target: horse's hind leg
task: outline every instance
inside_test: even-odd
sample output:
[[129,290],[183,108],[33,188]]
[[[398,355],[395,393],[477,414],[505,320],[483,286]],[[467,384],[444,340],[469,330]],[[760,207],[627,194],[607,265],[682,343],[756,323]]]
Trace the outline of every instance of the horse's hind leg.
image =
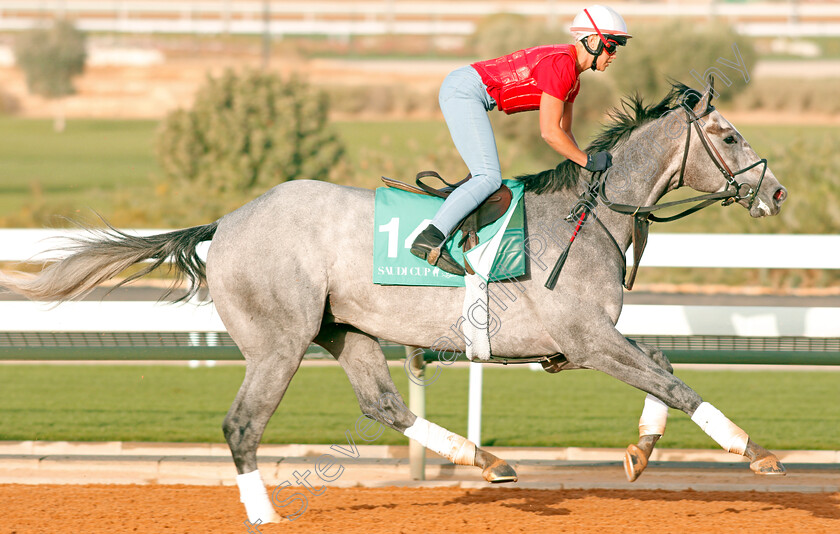
[[240,491],[240,500],[245,506],[249,520],[254,524],[259,520],[263,523],[280,522],[281,518],[276,512],[268,496],[265,484],[258,470],[256,453],[266,426],[281,400],[293,376],[298,368],[309,342],[302,347],[297,347],[288,353],[275,352],[263,355],[249,354],[244,380],[223,423],[223,431],[229,446],[238,472],[237,481]]
[[224,420],[222,428],[238,473],[236,480],[249,521],[266,523],[282,521],[269,499],[257,463],[257,450],[267,424],[278,406],[308,347],[320,329],[325,307],[327,286],[326,271],[315,255],[299,253],[309,245],[292,231],[287,232],[276,219],[284,212],[283,206],[267,209],[269,196],[229,215],[220,224],[208,253],[207,266],[208,286],[218,314],[246,360],[245,378]]
[[363,414],[413,439],[456,464],[481,467],[484,479],[490,482],[509,482],[517,480],[516,473],[506,462],[479,448],[472,442],[437,425],[417,416],[407,408],[392,380],[385,358],[378,341],[371,336],[347,325],[330,325],[324,327],[314,341],[326,349],[338,360],[348,377],[353,387]]
[[770,475],[785,475],[785,468],[773,454],[752,442],[747,434],[680,380],[653,361],[649,355],[625,338],[612,327],[581,338],[580,354],[588,354],[574,363],[602,371],[659,399],[669,406],[684,411],[705,432],[727,451],[745,456],[751,460],[750,468],[757,474]]
[[243,297],[239,302],[231,291],[220,297],[215,297],[216,306],[230,334],[236,342],[246,360],[245,377],[222,425],[238,474],[236,481],[240,491],[240,501],[244,504],[249,519],[253,524],[259,520],[263,523],[280,522],[281,518],[269,499],[265,484],[259,472],[257,462],[257,450],[267,424],[281,401],[293,376],[297,371],[307,348],[318,331],[321,315],[316,312],[317,300],[308,307],[301,306],[302,297],[288,307],[282,303],[256,303]]

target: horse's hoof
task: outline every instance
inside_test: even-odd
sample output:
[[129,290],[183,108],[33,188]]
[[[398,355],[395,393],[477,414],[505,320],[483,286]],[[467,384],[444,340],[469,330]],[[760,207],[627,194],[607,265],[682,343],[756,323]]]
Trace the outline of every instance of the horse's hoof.
[[629,482],[635,481],[642,473],[647,466],[648,460],[643,451],[636,444],[632,444],[627,447],[624,458],[624,468],[626,476]]
[[775,455],[770,454],[770,455],[760,458],[750,463],[750,467],[753,472],[758,475],[773,476],[786,476],[786,469]]
[[511,466],[501,459],[497,459],[494,462],[483,470],[482,474],[485,480],[492,483],[497,483],[516,482],[518,478],[516,473]]
[[255,525],[269,524],[274,523],[284,523],[289,522],[281,516],[272,508],[270,511],[265,511],[260,515],[259,519],[254,519],[251,523]]

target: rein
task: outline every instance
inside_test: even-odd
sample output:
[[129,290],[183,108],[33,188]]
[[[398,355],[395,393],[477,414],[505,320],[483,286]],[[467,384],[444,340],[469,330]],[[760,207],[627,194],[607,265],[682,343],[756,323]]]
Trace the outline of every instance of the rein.
[[[688,126],[686,140],[677,189],[683,185],[693,125],[707,153],[714,164],[723,175],[727,183],[726,189],[722,191],[656,205],[642,206],[636,206],[611,202],[606,195],[606,173],[600,176],[599,192],[606,206],[618,213],[635,216],[644,216],[652,222],[668,222],[680,219],[713,204],[720,199],[725,206],[744,199],[749,199],[748,209],[752,207],[766,172],[768,161],[764,158],[751,165],[733,173],[718,151],[710,141],[707,135],[699,125],[699,120],[713,112],[715,108],[711,106],[700,116],[695,115],[691,108],[682,102],[681,106],[686,113]],[[735,177],[754,168],[759,165],[763,165],[761,176],[755,188],[745,183],[738,182]],[[653,212],[675,206],[695,202],[699,203],[673,216],[663,217],[655,216]],[[748,189],[745,195],[740,194],[744,187]]]

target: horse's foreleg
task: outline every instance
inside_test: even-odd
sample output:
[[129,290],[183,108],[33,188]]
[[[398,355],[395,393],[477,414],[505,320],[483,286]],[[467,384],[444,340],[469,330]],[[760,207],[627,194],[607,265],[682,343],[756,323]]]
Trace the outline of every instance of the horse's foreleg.
[[762,447],[756,444],[750,439],[748,439],[745,453],[743,455],[750,459],[750,468],[755,474],[762,475],[784,476],[786,473],[784,466],[776,456]]
[[485,480],[492,482],[502,482],[517,481],[516,473],[506,462],[479,448],[472,442],[412,413],[405,404],[394,384],[378,340],[348,325],[330,325],[324,327],[314,341],[326,349],[338,360],[348,377],[356,394],[362,413],[386,426],[398,431],[458,465],[476,466],[482,468]]
[[745,432],[727,418],[711,404],[703,401],[691,416],[692,420],[721,446],[730,452],[746,456],[750,461],[750,468],[756,474],[782,476],[786,474],[784,466],[775,455],[753,442]]
[[608,334],[585,336],[585,345],[580,348],[590,355],[574,362],[604,372],[659,399],[669,406],[684,411],[702,430],[727,451],[745,456],[751,460],[750,468],[757,474],[770,475],[785,475],[785,468],[774,455],[752,442],[746,433],[680,380],[657,364],[643,351],[614,330]]
[[[646,467],[655,445],[664,433],[667,421],[667,414],[668,406],[653,395],[648,394],[645,400],[643,411],[639,423],[639,440],[637,444],[632,444],[627,447],[624,458],[624,467],[627,478],[631,482],[635,481],[642,473]],[[662,351],[652,346],[631,340],[627,340],[632,344],[644,352],[660,367],[669,373],[673,374],[673,368],[670,362]]]
[[667,420],[667,405],[649,393],[645,400],[644,408],[639,423],[639,443],[629,445],[625,451],[624,464],[625,474],[630,482],[635,481],[641,474],[647,466],[650,457],[656,443],[664,433]]

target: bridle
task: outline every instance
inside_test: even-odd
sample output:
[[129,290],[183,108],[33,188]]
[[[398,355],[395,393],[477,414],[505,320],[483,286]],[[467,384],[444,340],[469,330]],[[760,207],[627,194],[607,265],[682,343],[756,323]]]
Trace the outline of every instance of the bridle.
[[[725,200],[723,204],[728,205],[743,199],[749,199],[748,208],[752,207],[765,175],[767,168],[767,159],[763,158],[752,164],[736,172],[732,171],[717,149],[710,141],[707,134],[703,131],[699,124],[699,119],[706,116],[716,109],[709,104],[707,111],[699,117],[694,114],[693,110],[683,101],[680,105],[686,113],[689,125],[693,124],[702,143],[711,160],[722,174],[727,182],[727,189],[734,188],[735,195]],[[758,166],[763,165],[761,175],[755,188],[748,184],[739,182],[734,178]],[[690,141],[691,132],[690,127],[687,132],[686,142],[679,180],[677,188],[683,186],[685,168]],[[749,189],[745,195],[741,195],[741,191],[745,186]]]
[[[767,159],[763,158],[756,162],[735,172],[733,172],[700,126],[700,120],[716,110],[710,104],[702,115],[696,115],[691,107],[683,100],[679,105],[686,114],[687,127],[685,145],[677,188],[684,184],[684,180],[693,127],[711,160],[722,174],[727,183],[726,188],[722,191],[658,205],[636,206],[610,202],[606,195],[607,173],[602,174],[599,178],[599,193],[605,204],[614,211],[629,215],[647,215],[652,222],[667,222],[679,219],[706,207],[720,200],[726,206],[741,200],[748,199],[748,208],[752,208],[767,170]],[[754,187],[747,183],[738,182],[736,177],[760,165],[763,165],[759,181]],[[694,202],[699,203],[673,216],[659,217],[652,212],[674,206]]]
[[[577,225],[565,250],[558,259],[545,284],[549,291],[553,289],[571,246],[581,226],[597,201],[599,197],[610,210],[634,217],[633,237],[634,263],[632,271],[623,273],[624,285],[628,290],[632,288],[641,257],[646,245],[650,222],[670,222],[684,217],[722,200],[722,205],[726,206],[740,200],[749,199],[748,208],[752,208],[767,170],[767,159],[762,159],[733,173],[700,125],[700,119],[712,113],[716,109],[709,103],[704,113],[698,116],[683,98],[679,104],[686,114],[687,128],[685,145],[677,188],[683,186],[691,139],[692,125],[711,160],[723,175],[728,185],[721,191],[666,203],[646,206],[624,204],[612,202],[607,198],[606,189],[607,174],[603,172],[595,174],[571,211],[566,220],[577,221]],[[750,184],[738,182],[736,177],[758,166],[763,165],[759,181],[754,188]],[[675,206],[694,202],[698,203],[675,215],[664,217],[655,216],[653,212]],[[597,216],[592,212],[593,217],[610,238],[622,259],[622,269],[627,265],[625,255],[615,238]],[[713,79],[710,79],[710,92],[713,87]]]

